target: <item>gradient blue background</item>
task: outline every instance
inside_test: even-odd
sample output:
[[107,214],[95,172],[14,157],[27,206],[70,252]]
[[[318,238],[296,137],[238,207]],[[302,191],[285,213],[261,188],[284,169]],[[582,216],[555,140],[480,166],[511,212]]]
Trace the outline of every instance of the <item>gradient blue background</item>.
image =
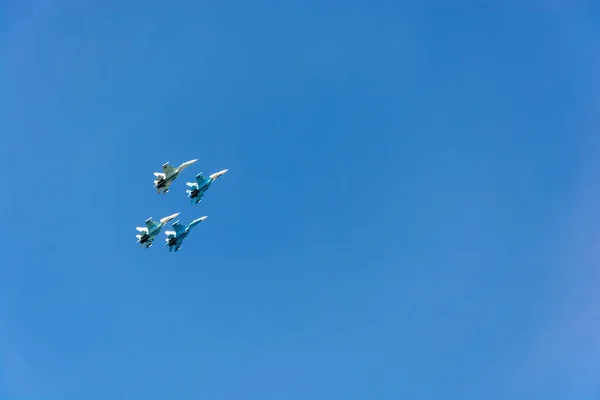
[[[599,203],[600,8],[591,1],[507,1],[492,5],[474,1],[220,1],[211,3],[56,0],[18,1],[0,1],[0,124],[2,164],[0,294],[0,399],[56,400],[157,399],[281,400],[518,399],[600,399]],[[187,238],[178,254],[167,253],[163,234],[148,252],[135,244],[135,227],[178,211],[182,222],[209,215]],[[161,197],[152,188],[153,174],[166,161],[176,164],[192,158],[200,159]],[[210,173],[226,168],[231,172],[215,183],[200,205],[193,206],[185,199],[185,184],[198,172]]]

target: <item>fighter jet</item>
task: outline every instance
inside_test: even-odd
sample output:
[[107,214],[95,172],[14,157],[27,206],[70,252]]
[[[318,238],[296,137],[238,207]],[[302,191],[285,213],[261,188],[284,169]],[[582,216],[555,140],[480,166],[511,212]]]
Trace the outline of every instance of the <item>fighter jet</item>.
[[184,169],[195,163],[198,160],[196,159],[182,163],[179,167],[175,168],[170,166],[168,162],[163,165],[163,173],[155,172],[154,174],[158,179],[154,181],[154,188],[156,188],[158,193],[167,193],[171,184],[178,176]]
[[196,204],[201,201],[201,199],[206,191],[209,189],[213,181],[226,173],[229,169],[226,169],[210,175],[208,178],[204,177],[202,173],[199,173],[195,178],[197,183],[187,182],[186,185],[192,189],[186,190],[192,204]]
[[205,220],[208,216],[204,216],[193,221],[187,225],[182,225],[177,221],[172,224],[174,231],[166,231],[165,234],[167,235],[166,242],[165,246],[169,246],[169,252],[173,251],[177,252],[180,248],[183,240],[187,237],[191,229],[196,225],[201,222]]
[[177,217],[181,213],[177,213],[163,218],[158,222],[154,221],[149,217],[145,222],[146,227],[136,227],[137,230],[143,234],[137,235],[136,236],[138,240],[137,243],[140,243],[141,247],[150,248],[154,239],[160,232],[163,226],[168,222]]

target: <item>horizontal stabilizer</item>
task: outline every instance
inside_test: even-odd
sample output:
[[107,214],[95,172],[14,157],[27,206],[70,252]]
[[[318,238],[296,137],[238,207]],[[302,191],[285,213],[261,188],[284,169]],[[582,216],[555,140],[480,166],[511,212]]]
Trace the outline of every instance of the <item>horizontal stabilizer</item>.
[[166,176],[166,174],[165,173],[155,172],[154,171],[154,176],[158,177],[159,178],[163,178],[163,180]]
[[168,236],[172,236],[176,235],[176,232],[174,231],[165,231],[165,234]]
[[186,182],[186,185],[189,187],[196,187],[197,185],[196,183],[188,182]]
[[136,227],[136,230],[140,231],[138,232],[143,232],[147,233],[148,232],[148,228],[144,227]]

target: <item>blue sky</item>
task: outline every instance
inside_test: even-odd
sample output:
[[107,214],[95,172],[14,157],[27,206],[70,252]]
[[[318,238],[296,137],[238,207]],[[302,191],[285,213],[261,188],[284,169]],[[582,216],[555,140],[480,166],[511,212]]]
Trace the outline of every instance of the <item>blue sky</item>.
[[[4,163],[0,279],[0,399],[90,400],[103,399],[394,399],[597,399],[600,394],[600,305],[598,299],[600,244],[600,170],[598,137],[600,101],[599,7],[584,1],[509,1],[487,7],[476,1],[338,2],[219,1],[208,4],[118,1],[0,2],[0,154]],[[182,222],[209,215],[188,237],[179,253],[169,253],[160,242],[146,252],[135,243],[135,227],[178,211]],[[152,188],[153,174],[166,161],[176,164],[192,158],[200,159],[161,197]],[[210,173],[229,168],[197,207],[186,201],[184,184],[199,172]]]

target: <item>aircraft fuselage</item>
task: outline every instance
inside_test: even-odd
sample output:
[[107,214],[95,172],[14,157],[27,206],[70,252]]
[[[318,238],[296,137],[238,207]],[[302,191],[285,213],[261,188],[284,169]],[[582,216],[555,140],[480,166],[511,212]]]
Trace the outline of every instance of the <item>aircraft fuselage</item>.
[[163,178],[159,178],[157,183],[156,188],[160,188],[159,189],[164,187],[169,183],[175,180],[176,179],[178,174],[176,173],[175,173]]
[[186,228],[184,231],[174,237],[169,240],[169,244],[170,246],[178,244],[182,244],[180,243],[188,236],[189,232],[189,228]]
[[162,226],[160,227],[154,228],[143,234],[140,240],[140,243],[144,243],[152,239],[160,232],[160,228],[162,228]]
[[206,191],[210,188],[212,181],[212,179],[208,179],[208,180],[204,182],[201,186],[197,186],[190,190],[189,195],[190,199],[195,200],[193,199],[198,199],[202,198]]

